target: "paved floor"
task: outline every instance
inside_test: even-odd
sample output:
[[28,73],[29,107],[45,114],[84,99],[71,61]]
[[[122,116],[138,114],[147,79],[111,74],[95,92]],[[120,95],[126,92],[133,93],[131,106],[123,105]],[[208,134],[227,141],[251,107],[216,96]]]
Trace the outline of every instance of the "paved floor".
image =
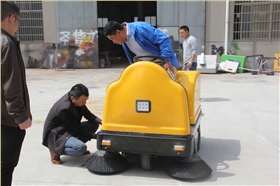
[[[157,164],[152,171],[143,171],[139,162],[132,164],[128,170],[119,174],[109,176],[92,174],[86,168],[81,166],[91,155],[86,155],[78,157],[62,156],[63,165],[51,165],[48,149],[41,145],[43,124],[48,111],[54,102],[70,89],[75,83],[83,83],[89,88],[90,96],[87,104],[94,113],[102,118],[103,110],[103,102],[107,85],[118,78],[124,68],[105,68],[101,69],[59,70],[27,69],[27,81],[30,93],[33,118],[33,125],[28,131],[23,146],[19,163],[14,172],[13,185],[141,185],[218,185],[279,185],[279,73],[272,76],[263,75],[254,76],[249,73],[237,74],[202,74],[201,87],[201,102],[204,115],[201,124],[202,134],[201,149],[198,154],[213,170],[211,176],[204,180],[192,182],[175,180],[167,175],[164,171],[161,164]],[[96,150],[95,139],[87,143],[89,149],[93,154]]]

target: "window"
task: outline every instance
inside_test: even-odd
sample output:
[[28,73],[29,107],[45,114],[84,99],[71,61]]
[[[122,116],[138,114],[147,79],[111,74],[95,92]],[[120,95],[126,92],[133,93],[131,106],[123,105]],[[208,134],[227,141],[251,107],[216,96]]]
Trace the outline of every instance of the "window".
[[156,26],[156,17],[154,16],[145,16],[145,22],[149,22],[151,25]]
[[[156,16],[145,16],[145,22],[149,22],[152,26],[156,27]],[[134,17],[134,22],[137,22],[138,21],[138,17]]]
[[43,25],[42,6],[42,2],[40,1],[15,1],[15,3],[19,6],[20,10],[20,15],[21,25],[20,25],[18,30],[14,36],[22,42],[43,42],[44,40]]
[[278,41],[280,38],[280,2],[256,1],[235,1],[234,14],[234,29],[233,36],[234,40],[245,41]]
[[106,24],[107,22],[108,24],[108,18],[98,18],[98,28],[104,28]]

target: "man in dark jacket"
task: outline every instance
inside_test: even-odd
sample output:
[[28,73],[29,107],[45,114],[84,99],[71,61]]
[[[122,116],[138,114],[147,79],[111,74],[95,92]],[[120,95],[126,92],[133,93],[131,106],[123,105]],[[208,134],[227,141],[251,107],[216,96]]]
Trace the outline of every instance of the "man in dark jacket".
[[11,185],[13,172],[18,163],[22,145],[26,132],[25,130],[32,126],[32,118],[30,108],[29,95],[26,82],[25,68],[20,49],[19,43],[13,36],[19,27],[20,21],[20,16],[19,9],[13,2],[1,1],[1,186],[7,186]]
[[[62,162],[59,155],[69,155],[76,156],[90,153],[87,149],[85,143],[95,137],[95,133],[102,121],[102,120],[90,112],[86,106],[86,102],[89,96],[88,88],[82,84],[77,84],[72,87],[70,91],[60,98],[53,106],[50,110],[47,116],[46,120],[44,124],[43,137],[43,145],[49,148],[51,156],[51,160],[53,164],[61,164]],[[81,122],[82,117],[88,120],[88,121]]]

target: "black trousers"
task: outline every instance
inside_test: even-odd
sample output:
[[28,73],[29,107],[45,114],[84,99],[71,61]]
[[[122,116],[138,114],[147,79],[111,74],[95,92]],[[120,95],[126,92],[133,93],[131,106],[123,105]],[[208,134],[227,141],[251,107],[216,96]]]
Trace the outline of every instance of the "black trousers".
[[95,133],[98,129],[99,128],[99,124],[95,122],[96,123],[92,123],[88,121],[85,121],[81,122],[82,127],[84,131],[88,131],[87,132],[86,136],[78,136],[78,140],[79,139],[85,143],[88,141],[90,141],[93,137]]
[[1,125],[1,186],[11,186],[12,181],[12,177],[14,169],[17,165],[18,163],[22,145],[26,132],[25,130],[20,130],[20,128],[15,127],[11,127],[3,125]]

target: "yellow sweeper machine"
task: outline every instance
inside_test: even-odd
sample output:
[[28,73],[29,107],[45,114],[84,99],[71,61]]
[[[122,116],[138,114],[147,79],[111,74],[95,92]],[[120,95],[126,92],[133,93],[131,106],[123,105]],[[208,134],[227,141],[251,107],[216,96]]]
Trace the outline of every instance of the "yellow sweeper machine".
[[[130,166],[125,155],[130,154],[136,154],[140,155],[142,168],[146,170],[152,170],[152,162],[155,157],[167,157],[170,161],[166,161],[166,168],[168,175],[177,179],[188,180],[204,178],[210,175],[212,170],[197,154],[200,148],[201,129],[200,125],[202,113],[200,101],[200,71],[177,71],[176,80],[173,80],[167,72],[162,66],[165,62],[165,59],[159,56],[135,56],[133,64],[129,65],[122,73],[119,79],[108,85],[106,92],[102,125],[101,129],[97,134],[97,151],[86,161],[85,165],[90,172],[98,174],[114,174],[125,170]],[[143,57],[154,58],[145,61]]]

